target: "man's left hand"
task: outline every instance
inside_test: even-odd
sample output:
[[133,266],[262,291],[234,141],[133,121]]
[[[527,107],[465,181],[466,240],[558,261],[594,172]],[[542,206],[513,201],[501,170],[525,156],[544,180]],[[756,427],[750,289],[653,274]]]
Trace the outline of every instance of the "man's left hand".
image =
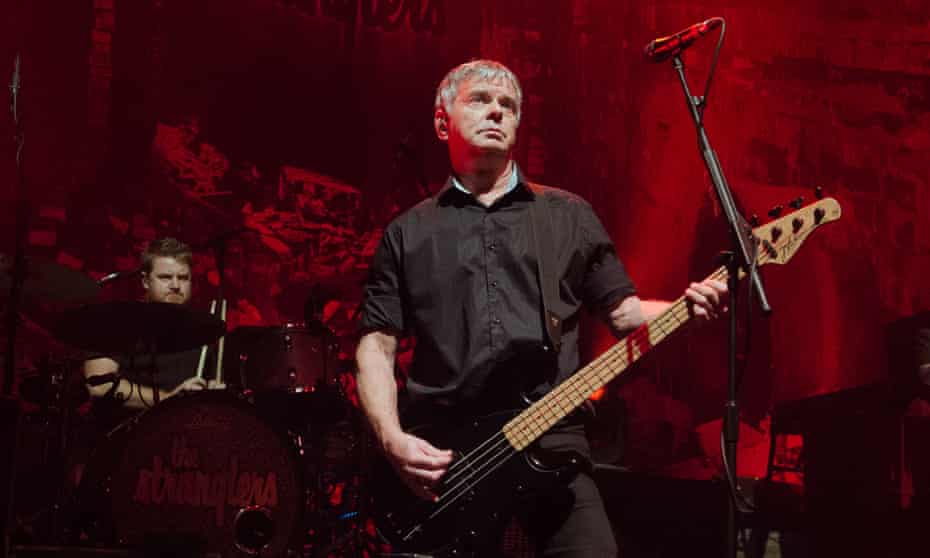
[[688,307],[693,316],[700,321],[708,321],[717,318],[728,311],[728,286],[723,282],[711,279],[706,279],[699,283],[692,283],[685,291],[685,297],[688,303]]

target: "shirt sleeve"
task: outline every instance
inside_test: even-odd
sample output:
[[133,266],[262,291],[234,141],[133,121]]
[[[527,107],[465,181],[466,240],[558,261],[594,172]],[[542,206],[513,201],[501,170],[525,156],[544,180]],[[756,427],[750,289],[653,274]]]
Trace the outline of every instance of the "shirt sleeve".
[[402,248],[400,230],[392,224],[385,230],[370,266],[369,276],[364,287],[364,296],[360,312],[359,330],[362,334],[378,330],[385,330],[400,334],[406,330],[402,289]]
[[602,224],[589,205],[585,204],[579,222],[585,239],[587,259],[587,269],[583,285],[583,298],[587,306],[597,312],[605,312],[610,310],[624,299],[637,293],[635,286],[618,257],[613,243]]

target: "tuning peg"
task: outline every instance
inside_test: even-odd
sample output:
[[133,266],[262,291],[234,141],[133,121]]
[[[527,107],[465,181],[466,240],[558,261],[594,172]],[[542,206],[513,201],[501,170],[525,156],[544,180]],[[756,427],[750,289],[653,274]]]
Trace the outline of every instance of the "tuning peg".
[[762,244],[764,249],[769,256],[774,259],[778,257],[778,253],[774,246],[767,240],[762,239]]
[[805,197],[801,196],[789,202],[790,206],[795,209],[799,209],[803,206],[804,198]]
[[826,213],[824,209],[818,207],[818,208],[815,209],[814,214],[815,223],[819,224],[823,219],[825,217]]
[[780,216],[783,210],[783,206],[779,205],[778,205],[770,209],[768,213],[769,217],[774,218],[776,218]]
[[823,188],[819,186],[815,188],[815,196],[818,200],[823,199],[824,195]]
[[771,238],[772,243],[777,243],[779,238],[781,237],[783,231],[778,227],[773,227],[770,232]]
[[759,226],[760,222],[759,218],[757,214],[752,214],[750,217],[750,223],[754,228]]

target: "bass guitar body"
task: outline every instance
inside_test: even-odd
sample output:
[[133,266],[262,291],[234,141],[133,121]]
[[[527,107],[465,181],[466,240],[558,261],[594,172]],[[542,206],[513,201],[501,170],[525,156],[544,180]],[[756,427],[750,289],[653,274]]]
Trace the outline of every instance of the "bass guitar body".
[[374,483],[374,518],[380,534],[391,546],[391,555],[396,556],[445,558],[487,555],[485,549],[496,541],[520,502],[530,495],[558,483],[567,483],[578,473],[585,461],[576,452],[545,452],[532,446],[523,451],[515,450],[501,433],[503,426],[516,416],[518,412],[499,412],[449,426],[448,422],[407,429],[410,433],[425,439],[438,448],[453,449],[454,457],[447,472],[435,489],[439,501],[431,502],[419,498],[407,488],[385,460],[376,468]]

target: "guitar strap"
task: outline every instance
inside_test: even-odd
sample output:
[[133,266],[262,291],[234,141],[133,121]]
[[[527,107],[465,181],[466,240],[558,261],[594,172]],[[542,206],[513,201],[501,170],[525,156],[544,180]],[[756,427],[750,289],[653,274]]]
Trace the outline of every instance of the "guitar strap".
[[541,294],[542,302],[542,316],[549,344],[558,352],[561,347],[562,319],[553,309],[558,296],[558,285],[553,258],[555,254],[554,233],[549,205],[549,201],[544,188],[536,184],[528,183],[534,194],[534,199],[530,206],[530,230],[535,247],[537,266],[537,279]]

